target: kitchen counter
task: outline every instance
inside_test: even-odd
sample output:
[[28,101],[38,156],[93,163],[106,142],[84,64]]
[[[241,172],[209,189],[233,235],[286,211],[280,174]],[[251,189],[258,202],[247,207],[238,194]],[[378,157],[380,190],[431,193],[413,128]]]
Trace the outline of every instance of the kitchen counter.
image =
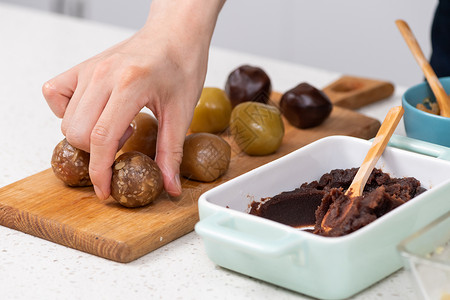
[[[0,226],[0,299],[11,299],[172,299],[310,299],[304,296],[216,266],[208,259],[201,240],[195,232],[186,235],[133,262],[126,264],[117,263]],[[54,146],[61,140],[60,121],[52,114],[41,93],[41,87],[44,82],[67,69],[131,35],[129,30],[6,5],[0,3],[0,127],[2,131],[2,140],[0,144],[0,187],[4,186],[50,167],[50,159]],[[339,74],[313,68],[212,47],[210,54],[209,69],[206,81],[207,86],[223,87],[227,76],[231,70],[242,64],[247,63],[263,67],[271,77],[275,91],[284,91],[304,80],[320,88],[339,78]],[[401,270],[357,295],[353,299],[413,299],[415,293],[407,273]],[[404,88],[396,87],[395,96],[364,108],[359,111],[382,121],[390,106],[399,105]],[[401,123],[396,132],[404,135],[404,129]]]

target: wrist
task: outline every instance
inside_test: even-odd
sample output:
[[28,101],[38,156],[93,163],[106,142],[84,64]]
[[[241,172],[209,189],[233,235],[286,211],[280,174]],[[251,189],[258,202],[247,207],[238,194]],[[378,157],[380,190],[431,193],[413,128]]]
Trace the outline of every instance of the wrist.
[[223,0],[153,0],[151,6],[148,18],[144,27],[150,29],[155,28],[159,31],[165,32],[183,41],[191,44],[200,43],[209,45],[214,29],[219,13],[225,1]]

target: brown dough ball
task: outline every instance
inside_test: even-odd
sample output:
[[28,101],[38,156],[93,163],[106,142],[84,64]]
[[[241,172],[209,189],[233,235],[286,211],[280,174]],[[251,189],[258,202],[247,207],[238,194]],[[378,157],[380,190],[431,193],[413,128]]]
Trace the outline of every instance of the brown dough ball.
[[225,174],[229,166],[231,155],[231,146],[223,139],[216,135],[208,133],[194,133],[186,137],[183,150],[183,157],[180,169],[180,174],[186,178],[206,182],[210,182],[215,180],[224,174]]
[[262,69],[258,67],[247,65],[242,65],[230,73],[227,79],[225,87],[225,91],[233,107],[234,107],[243,102],[252,101],[266,104],[269,102],[272,89],[271,81],[267,73]]
[[290,124],[298,128],[303,129],[314,127],[319,125],[327,119],[332,110],[332,104],[329,98],[324,92],[305,82],[304,82],[291,89],[284,93],[280,101],[280,108],[283,114]]
[[156,199],[161,193],[163,189],[163,180],[161,172],[158,166],[151,158],[144,154],[136,151],[130,151],[122,154],[116,159],[112,167],[113,171],[111,186],[111,196],[122,205],[128,207],[139,207],[147,205]]
[[154,117],[147,113],[139,112],[130,124],[133,129],[133,132],[129,139],[126,141],[122,148],[122,152],[138,151],[154,159],[156,154],[156,146],[158,127],[158,121]]
[[68,141],[64,138],[54,149],[51,162],[52,169],[57,178],[61,180],[69,186],[92,186],[89,175],[89,168],[90,154],[84,151],[74,147],[68,143]]

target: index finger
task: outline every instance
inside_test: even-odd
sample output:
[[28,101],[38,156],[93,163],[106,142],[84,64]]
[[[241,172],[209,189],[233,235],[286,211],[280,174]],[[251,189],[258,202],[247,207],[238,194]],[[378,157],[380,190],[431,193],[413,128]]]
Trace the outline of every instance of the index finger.
[[42,93],[47,102],[48,105],[52,111],[57,117],[62,118],[64,115],[67,106],[70,100],[73,95],[78,83],[78,69],[79,68],[75,67],[49,80],[43,84],[42,89]]

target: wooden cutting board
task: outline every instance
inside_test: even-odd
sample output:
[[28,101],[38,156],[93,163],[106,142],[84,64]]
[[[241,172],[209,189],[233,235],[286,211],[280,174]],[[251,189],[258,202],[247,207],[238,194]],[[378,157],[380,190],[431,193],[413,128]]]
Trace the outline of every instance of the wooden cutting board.
[[[223,177],[212,183],[201,183],[182,179],[183,192],[181,196],[176,198],[169,196],[165,193],[153,203],[143,208],[131,209],[122,207],[110,198],[104,201],[97,199],[91,187],[81,188],[68,188],[54,176],[51,168],[11,184],[0,189],[0,224],[56,243],[119,262],[130,262],[192,231],[198,219],[197,199],[202,193],[217,185],[295,150],[318,139],[332,135],[347,135],[368,139],[374,137],[380,125],[379,121],[335,105],[329,118],[320,126],[306,130],[299,130],[285,122],[285,134],[282,145],[276,153],[268,156],[252,157],[241,153],[228,137],[233,150],[229,170]],[[347,99],[344,94],[351,95],[351,104],[360,106],[367,100],[364,96],[369,88],[372,94],[381,91],[377,100],[387,97],[384,91],[385,86],[390,83],[355,78],[359,83],[354,85],[358,90],[346,90],[337,94],[330,94],[330,98],[339,106],[339,101]],[[274,93],[272,101],[279,102],[280,94]],[[362,99],[356,95],[363,95]]]

